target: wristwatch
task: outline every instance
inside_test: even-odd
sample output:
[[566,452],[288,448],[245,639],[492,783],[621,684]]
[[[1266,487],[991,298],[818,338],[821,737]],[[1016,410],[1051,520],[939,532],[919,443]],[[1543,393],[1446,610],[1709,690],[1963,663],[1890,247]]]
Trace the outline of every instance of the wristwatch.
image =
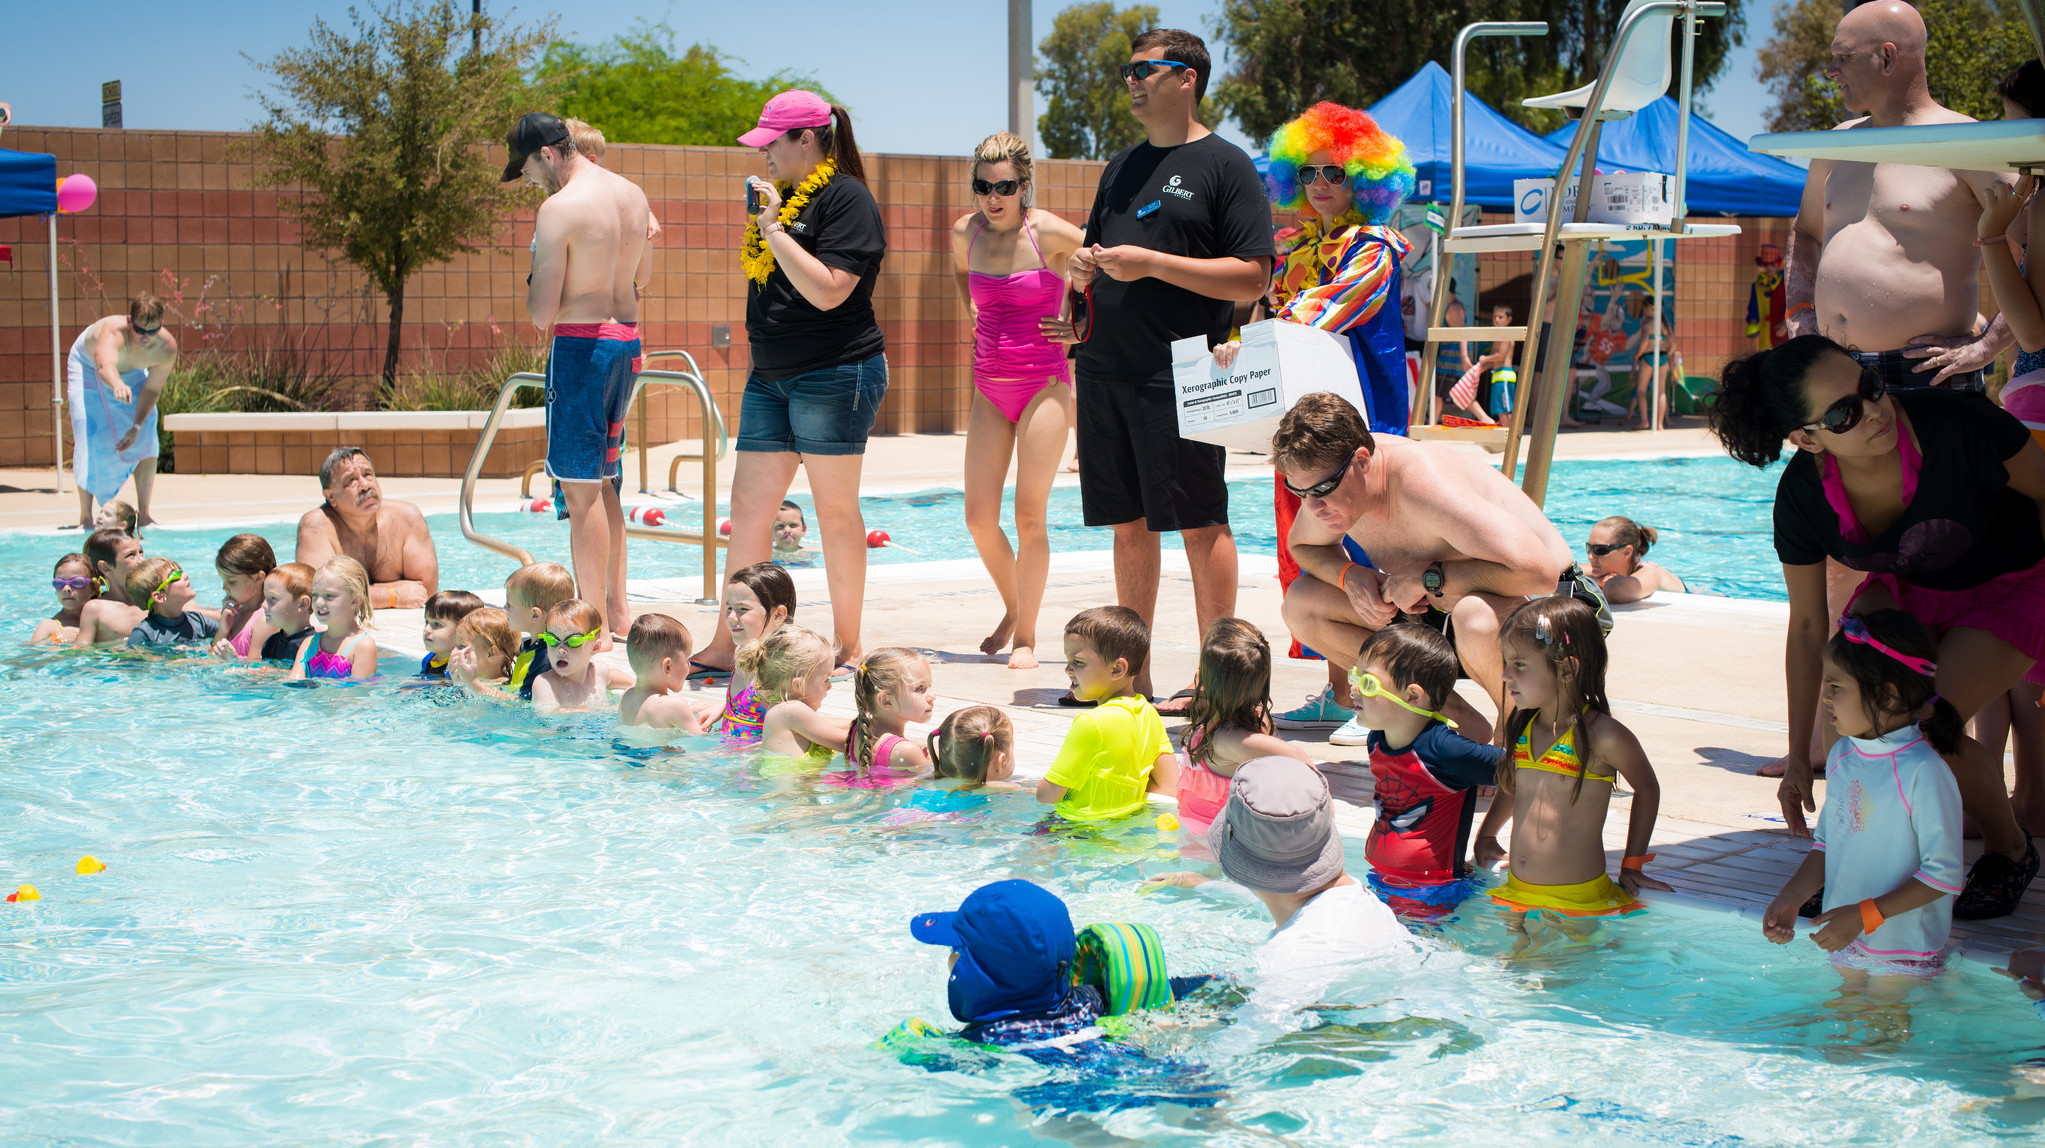
[[1428,594],[1438,598],[1443,596],[1444,576],[1441,562],[1435,562],[1426,569],[1422,576],[1423,587]]

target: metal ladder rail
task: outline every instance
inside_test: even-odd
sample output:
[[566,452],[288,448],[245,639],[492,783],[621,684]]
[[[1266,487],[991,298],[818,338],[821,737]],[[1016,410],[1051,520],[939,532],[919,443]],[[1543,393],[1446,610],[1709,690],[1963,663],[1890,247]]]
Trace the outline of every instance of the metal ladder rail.
[[[638,526],[628,522],[625,528],[627,537],[700,545],[703,551],[704,596],[697,604],[717,602],[717,550],[726,544],[715,528],[716,464],[728,451],[727,428],[719,409],[691,356],[684,352],[656,352],[660,355],[679,355],[688,360],[691,371],[642,370],[634,377],[632,402],[637,404],[647,384],[683,387],[695,393],[704,410],[704,449],[689,457],[703,461],[705,487],[703,529],[700,533]],[[545,376],[531,372],[519,372],[508,377],[484,426],[463,477],[458,503],[458,517],[463,536],[470,541],[526,565],[532,562],[530,551],[478,531],[473,524],[474,488],[512,396],[519,388],[545,388]],[[715,428],[716,450],[710,450],[710,429]],[[671,466],[671,483],[677,471]]]
[[1437,241],[1427,336],[1423,347],[1417,396],[1420,415],[1408,421],[1418,425],[1433,425],[1432,408],[1436,386],[1437,344],[1474,338],[1498,338],[1501,331],[1510,332],[1512,328],[1483,328],[1483,336],[1467,333],[1476,328],[1473,315],[1466,318],[1470,325],[1460,329],[1441,326],[1440,319],[1445,314],[1455,257],[1445,239],[1460,223],[1465,199],[1464,144],[1464,107],[1467,46],[1472,39],[1495,37],[1546,36],[1549,30],[1545,22],[1475,22],[1460,29],[1454,42],[1452,58],[1451,146],[1451,207],[1443,230],[1444,240]]
[[[1587,218],[1596,171],[1595,152],[1586,153],[1587,144],[1594,146],[1615,68],[1632,34],[1648,16],[1668,11],[1684,14],[1683,61],[1681,73],[1677,198],[1672,208],[1682,210],[1687,123],[1691,107],[1694,41],[1698,16],[1722,16],[1727,8],[1721,0],[1659,0],[1630,11],[1619,26],[1556,179],[1558,193],[1563,180],[1582,166],[1573,222],[1582,223]],[[1585,253],[1572,245],[1566,257],[1556,295],[1558,306],[1557,322],[1552,323],[1547,358],[1539,379],[1543,399],[1542,418],[1529,451],[1522,487],[1537,505],[1542,506],[1574,350],[1574,336],[1579,320],[1572,313],[1569,337],[1561,334],[1560,300],[1569,299],[1573,310],[1580,306]],[[1516,399],[1502,467],[1508,478],[1515,476],[1519,441],[1536,383],[1534,369],[1540,348],[1538,337],[1523,341]],[[1536,331],[1546,304],[1549,272],[1554,262],[1562,219],[1559,194],[1551,198],[1536,259],[1529,327]],[[1682,236],[1686,223],[1680,215],[1673,217],[1669,234]]]

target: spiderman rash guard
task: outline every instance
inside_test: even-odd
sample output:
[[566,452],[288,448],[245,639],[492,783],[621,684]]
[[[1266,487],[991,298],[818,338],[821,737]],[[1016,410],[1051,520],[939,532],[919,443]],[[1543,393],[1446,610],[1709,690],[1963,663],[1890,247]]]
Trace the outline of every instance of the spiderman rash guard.
[[1395,887],[1418,888],[1451,884],[1466,876],[1469,839],[1479,787],[1495,783],[1504,749],[1471,741],[1435,719],[1408,746],[1393,750],[1379,731],[1371,732],[1368,743],[1377,815],[1366,843],[1366,857],[1380,882]]

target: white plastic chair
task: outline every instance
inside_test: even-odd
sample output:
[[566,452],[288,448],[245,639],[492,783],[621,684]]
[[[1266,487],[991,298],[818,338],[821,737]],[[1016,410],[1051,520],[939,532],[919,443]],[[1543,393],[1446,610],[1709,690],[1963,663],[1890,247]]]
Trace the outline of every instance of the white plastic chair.
[[[1663,13],[1646,19],[1629,40],[1619,61],[1604,103],[1602,119],[1622,119],[1651,104],[1667,91],[1672,78],[1673,64],[1670,49],[1675,13]],[[1594,76],[1592,82],[1571,91],[1523,99],[1525,107],[1580,110],[1588,103],[1596,83]],[[1648,0],[1631,0],[1625,11],[1629,13]],[[1623,26],[1624,13],[1614,27]]]

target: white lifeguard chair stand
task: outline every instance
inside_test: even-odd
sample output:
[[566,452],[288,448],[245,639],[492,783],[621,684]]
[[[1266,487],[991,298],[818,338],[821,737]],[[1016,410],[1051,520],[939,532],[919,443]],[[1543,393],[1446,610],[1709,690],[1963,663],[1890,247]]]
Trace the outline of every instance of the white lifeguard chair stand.
[[[1536,251],[1532,299],[1524,325],[1504,327],[1430,327],[1421,363],[1420,411],[1431,411],[1435,344],[1454,341],[1515,339],[1521,346],[1516,398],[1508,426],[1456,428],[1414,425],[1413,438],[1470,440],[1503,453],[1502,471],[1514,478],[1530,403],[1537,408],[1522,487],[1538,505],[1543,501],[1563,402],[1567,396],[1590,243],[1608,239],[1678,240],[1739,234],[1737,225],[1689,223],[1685,218],[1685,190],[1695,37],[1699,18],[1723,16],[1726,6],[1717,0],[1631,0],[1623,13],[1602,70],[1593,83],[1571,91],[1523,100],[1524,106],[1568,109],[1579,116],[1578,127],[1556,178],[1558,188],[1582,168],[1572,219],[1564,221],[1561,194],[1554,195],[1545,222],[1457,226],[1463,204],[1463,102],[1466,47],[1471,38],[1546,34],[1547,25],[1536,22],[1479,22],[1461,29],[1454,44],[1452,110],[1452,206],[1442,248],[1445,254]],[[1678,104],[1680,109],[1671,222],[1666,229],[1587,223],[1595,181],[1597,140],[1604,122],[1625,118],[1659,98],[1668,88],[1674,69],[1669,50],[1672,30],[1679,17],[1684,23]],[[1556,320],[1552,323],[1544,362],[1539,363],[1541,320],[1553,277],[1559,277]],[[1443,315],[1448,275],[1436,273],[1431,316]]]

